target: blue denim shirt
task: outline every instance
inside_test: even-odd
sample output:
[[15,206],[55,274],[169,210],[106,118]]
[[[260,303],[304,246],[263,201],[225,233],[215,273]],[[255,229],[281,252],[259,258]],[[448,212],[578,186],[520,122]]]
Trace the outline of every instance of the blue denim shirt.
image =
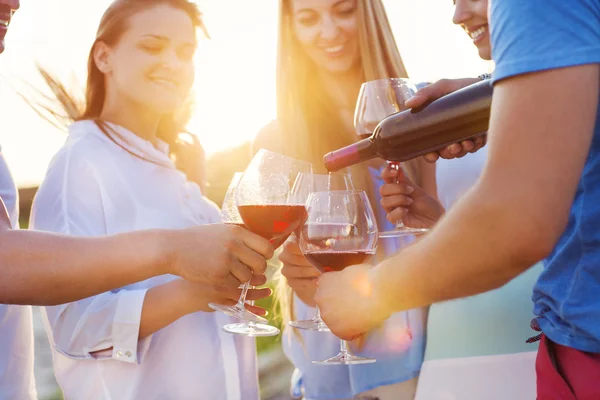
[[[544,269],[534,289],[534,310],[541,328],[550,339],[562,345],[589,352],[600,353],[600,112],[599,104],[593,138],[572,206],[566,229],[551,254],[545,262]],[[492,2],[491,10],[491,32],[493,55],[496,65],[494,81],[532,72],[589,64],[600,64],[600,2],[595,0],[561,1],[533,0],[504,0]],[[531,196],[535,195],[536,188],[532,187]]]

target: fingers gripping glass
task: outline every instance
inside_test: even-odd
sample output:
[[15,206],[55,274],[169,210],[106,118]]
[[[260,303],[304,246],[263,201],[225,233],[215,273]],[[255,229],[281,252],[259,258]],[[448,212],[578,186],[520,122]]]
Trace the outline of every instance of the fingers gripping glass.
[[[221,305],[213,303],[208,304],[213,310],[221,312],[229,316],[246,321],[251,321],[257,323],[267,323],[266,319],[252,313],[246,309],[245,305],[247,292],[249,288],[249,281],[242,286],[242,293],[236,305],[232,306]],[[242,219],[237,209],[235,201],[235,191],[242,175],[240,172],[236,172],[229,186],[221,208],[221,215],[224,223],[236,225],[241,227],[245,227]]]
[[[235,202],[240,216],[246,228],[252,232],[268,239],[275,248],[280,247],[290,235],[301,227],[306,218],[306,211],[305,204],[309,191],[307,187],[312,181],[312,166],[308,163],[293,159],[261,148],[253,158],[240,179],[235,192]],[[251,336],[271,336],[280,333],[278,328],[262,323],[250,322],[246,324],[230,324],[223,327],[226,332]],[[309,178],[303,181],[299,176],[304,176]]]

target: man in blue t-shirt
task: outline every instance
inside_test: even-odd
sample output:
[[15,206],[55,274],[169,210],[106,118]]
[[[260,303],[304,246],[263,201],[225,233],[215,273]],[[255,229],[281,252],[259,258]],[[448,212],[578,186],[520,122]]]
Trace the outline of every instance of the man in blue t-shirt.
[[317,301],[324,319],[333,332],[344,338],[351,338],[371,329],[392,313],[450,299],[472,295],[501,286],[541,259],[546,258],[546,265],[534,290],[535,312],[544,335],[537,362],[539,398],[600,399],[600,211],[600,1],[492,0],[491,11],[492,54],[497,66],[494,75],[495,88],[489,132],[489,158],[482,179],[440,222],[433,231],[416,244],[374,268],[364,265],[349,268],[342,272],[324,274],[320,279]]

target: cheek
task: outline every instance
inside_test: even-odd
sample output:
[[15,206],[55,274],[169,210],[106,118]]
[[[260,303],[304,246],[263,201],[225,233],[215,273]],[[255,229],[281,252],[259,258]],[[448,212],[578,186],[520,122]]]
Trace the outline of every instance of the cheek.
[[358,22],[357,18],[350,18],[348,19],[340,20],[339,23],[340,28],[346,35],[348,40],[358,40]]
[[113,68],[113,75],[120,91],[127,93],[131,96],[135,97],[144,96],[144,86],[147,85],[146,76],[149,69],[149,63],[145,56],[137,54],[130,54],[130,57],[120,57],[114,61],[116,61]]
[[183,67],[181,75],[182,75],[183,88],[187,95],[187,93],[191,88],[195,79],[195,65],[192,63]]
[[301,47],[305,48],[309,47],[315,43],[318,33],[318,29],[309,27],[295,23],[293,32],[296,40]]

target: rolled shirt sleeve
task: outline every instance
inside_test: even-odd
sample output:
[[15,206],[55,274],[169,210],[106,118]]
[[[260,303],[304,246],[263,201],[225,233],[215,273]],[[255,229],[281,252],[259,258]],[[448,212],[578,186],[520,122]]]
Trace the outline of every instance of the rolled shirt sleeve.
[[[143,304],[147,290],[122,288],[114,291],[107,292],[78,301],[61,305],[44,308],[50,330],[49,339],[59,353],[73,359],[111,358],[120,361],[132,363],[141,362],[142,356],[148,347],[152,337],[138,340]],[[76,236],[98,236],[107,234],[106,229],[104,200],[102,195],[101,184],[92,165],[85,160],[78,158],[72,148],[66,147],[54,157],[44,182],[37,193],[32,210],[31,225],[32,229],[69,234]]]

